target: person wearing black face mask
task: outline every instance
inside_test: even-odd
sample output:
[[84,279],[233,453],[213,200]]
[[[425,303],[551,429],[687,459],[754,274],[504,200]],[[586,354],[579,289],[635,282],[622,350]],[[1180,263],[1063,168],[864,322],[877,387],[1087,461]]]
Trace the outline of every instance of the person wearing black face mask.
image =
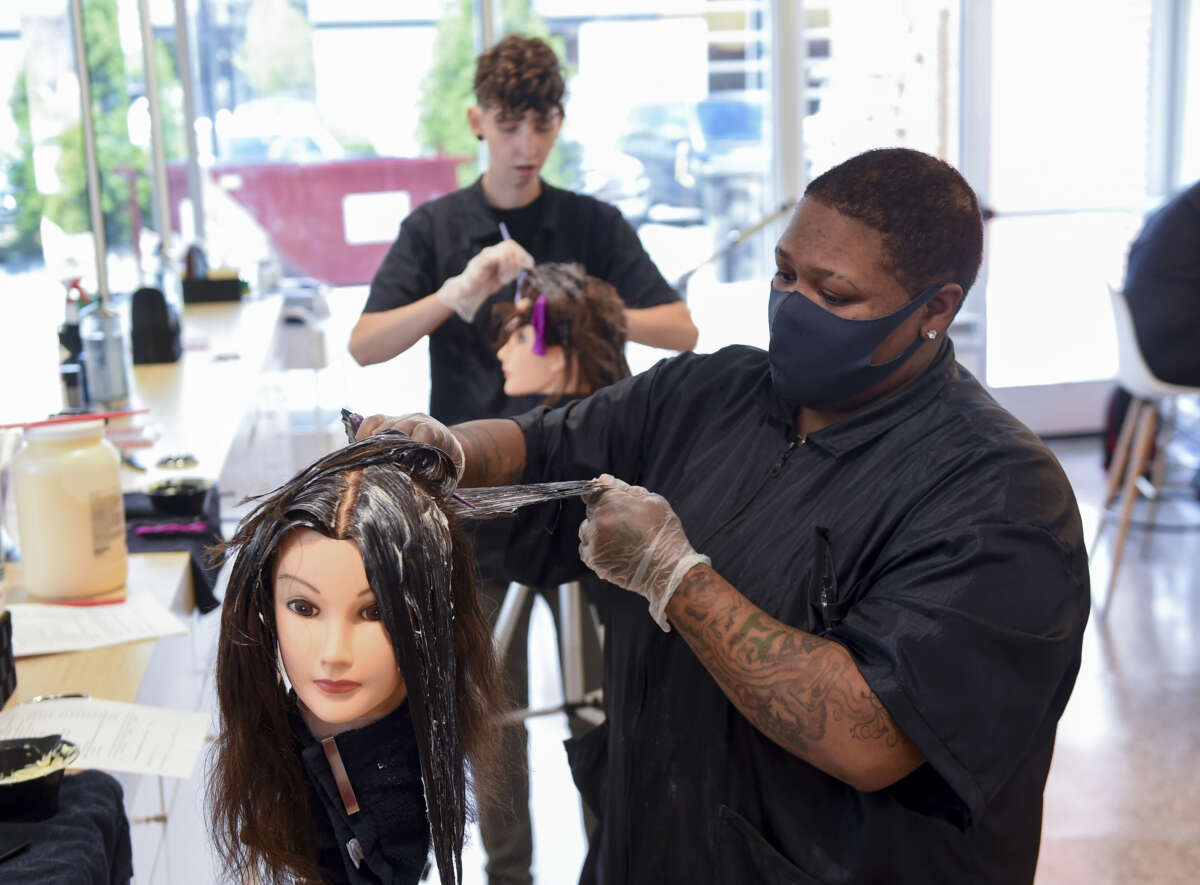
[[550,533],[542,561],[522,563],[526,582],[557,582],[586,568],[627,590],[610,607],[605,653],[607,726],[567,745],[575,780],[601,818],[581,881],[608,883],[1029,883],[1035,875],[1044,787],[1057,723],[1074,684],[1089,607],[1089,580],[1078,507],[1053,454],[957,364],[946,330],[976,276],[983,250],[978,199],[958,173],[942,161],[909,149],[883,149],[856,156],[812,181],[776,249],[777,269],[767,303],[770,350],[743,347],[678,357],[566,407],[450,428],[376,415],[359,432],[397,426],[464,455],[466,486],[557,480],[609,473],[580,526],[525,516],[519,530]]

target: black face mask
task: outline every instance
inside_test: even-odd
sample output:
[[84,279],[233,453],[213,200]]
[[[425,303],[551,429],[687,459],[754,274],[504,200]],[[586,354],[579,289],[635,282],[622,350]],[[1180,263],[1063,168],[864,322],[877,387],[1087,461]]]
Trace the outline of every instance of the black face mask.
[[769,323],[770,329],[769,362],[773,386],[780,397],[794,406],[822,407],[848,401],[883,381],[903,365],[925,341],[919,337],[900,355],[883,363],[872,364],[871,359],[875,351],[891,333],[945,285],[940,283],[924,290],[902,308],[884,316],[867,320],[849,320],[824,309],[799,292],[772,289],[769,301]]

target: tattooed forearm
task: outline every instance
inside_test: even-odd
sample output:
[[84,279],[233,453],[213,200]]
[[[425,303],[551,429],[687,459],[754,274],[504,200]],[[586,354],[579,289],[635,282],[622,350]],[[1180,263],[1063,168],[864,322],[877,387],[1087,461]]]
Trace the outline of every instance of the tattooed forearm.
[[516,484],[521,481],[525,466],[525,447],[524,436],[518,424],[508,419],[487,419],[456,425],[452,428],[464,451],[465,459],[465,471],[460,485],[464,487],[485,487]]
[[[748,720],[780,746],[860,788],[877,788],[914,769],[922,758],[895,725],[883,705],[867,685],[847,651],[838,644],[785,625],[758,609],[709,567],[695,567],[686,575],[668,609],[672,622],[728,696]],[[871,777],[859,778],[857,773],[868,770]],[[884,783],[874,783],[882,772]]]

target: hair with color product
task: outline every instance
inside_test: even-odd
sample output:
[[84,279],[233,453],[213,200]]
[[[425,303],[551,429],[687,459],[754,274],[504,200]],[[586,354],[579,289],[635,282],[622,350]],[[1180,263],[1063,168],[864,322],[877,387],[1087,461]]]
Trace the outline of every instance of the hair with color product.
[[208,787],[214,843],[225,868],[270,883],[320,880],[305,771],[289,717],[290,703],[281,677],[274,600],[274,563],[288,533],[304,526],[332,539],[355,541],[405,684],[418,749],[434,852],[443,882],[459,881],[469,782],[477,795],[493,793],[499,717],[507,708],[488,625],[479,607],[473,554],[452,505],[457,473],[448,455],[394,431],[369,437],[323,457],[272,492],[261,497],[222,552],[234,557],[223,607],[217,666],[217,689],[221,726],[213,751]]
[[965,294],[975,281],[982,259],[983,225],[978,197],[960,173],[947,163],[926,153],[906,148],[887,148],[868,151],[851,158],[810,181],[805,191],[805,199],[814,199],[873,228],[882,235],[884,252],[890,261],[889,272],[913,295],[945,279],[959,284]]
[[[538,297],[545,296],[544,345],[562,347],[566,358],[565,377],[577,381],[574,393],[589,394],[631,374],[623,351],[627,335],[624,305],[614,288],[602,280],[587,275],[583,265],[570,263],[543,263],[527,271],[521,283],[517,305],[502,303],[493,307],[493,315],[500,329],[496,347],[500,348],[516,330],[531,323],[531,316]],[[567,391],[547,391],[547,405],[557,402]]]

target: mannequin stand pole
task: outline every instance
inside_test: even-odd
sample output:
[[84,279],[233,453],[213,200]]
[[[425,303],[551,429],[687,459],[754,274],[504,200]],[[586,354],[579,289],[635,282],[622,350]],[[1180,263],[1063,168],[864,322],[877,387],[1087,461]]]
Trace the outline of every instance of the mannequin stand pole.
[[[571,582],[559,586],[559,651],[562,663],[564,703],[550,707],[515,710],[503,717],[506,722],[519,722],[533,717],[563,712],[595,724],[603,723],[602,690],[584,691],[583,640],[583,617],[594,617],[584,599],[580,582]],[[508,589],[493,631],[493,639],[497,654],[502,660],[513,640],[517,623],[532,590],[529,586],[513,583]],[[602,644],[604,631],[596,625]]]

